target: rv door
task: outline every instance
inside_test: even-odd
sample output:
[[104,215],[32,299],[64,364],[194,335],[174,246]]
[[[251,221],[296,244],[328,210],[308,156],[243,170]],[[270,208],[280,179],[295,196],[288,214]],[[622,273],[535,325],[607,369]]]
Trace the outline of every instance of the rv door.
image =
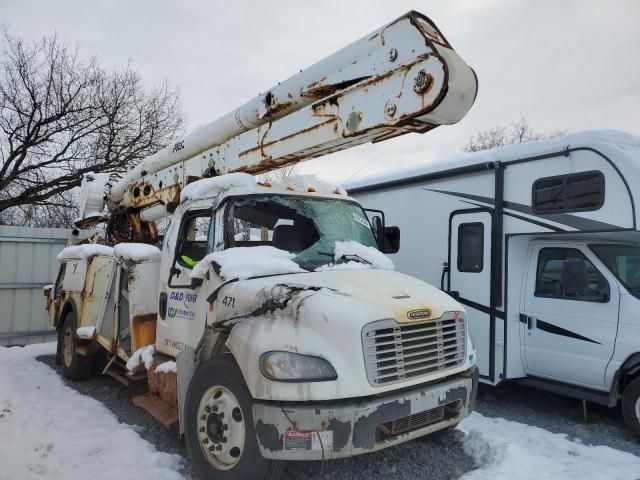
[[530,250],[529,266],[524,289],[523,309],[520,313],[520,328],[527,374],[563,380],[576,384],[600,388],[605,387],[605,370],[612,356],[616,338],[618,319],[619,292],[617,284],[608,271],[586,246],[566,243],[532,243]]
[[491,375],[490,359],[493,348],[490,338],[491,248],[492,214],[488,211],[483,209],[475,209],[454,213],[450,218],[449,270],[447,292],[465,305],[469,320],[469,332],[477,348],[477,362],[481,375],[487,378]]

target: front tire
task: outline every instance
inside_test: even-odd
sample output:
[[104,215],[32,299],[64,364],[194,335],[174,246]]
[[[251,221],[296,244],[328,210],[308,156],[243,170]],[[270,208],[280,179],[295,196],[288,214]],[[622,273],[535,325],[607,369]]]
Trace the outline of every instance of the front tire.
[[201,365],[195,373],[189,385],[186,397],[185,414],[185,438],[188,451],[193,467],[199,478],[203,480],[242,480],[246,479],[265,480],[275,480],[279,477],[283,463],[262,458],[258,444],[252,416],[252,399],[246,386],[241,372],[234,359],[229,355],[212,358]]
[[622,400],[622,412],[626,423],[637,436],[640,437],[640,377],[637,377],[628,384],[623,393]]
[[76,354],[76,347],[78,344],[78,339],[76,335],[77,323],[75,315],[72,311],[66,314],[58,338],[61,361],[65,378],[76,381],[85,379],[90,377],[92,372],[92,358]]

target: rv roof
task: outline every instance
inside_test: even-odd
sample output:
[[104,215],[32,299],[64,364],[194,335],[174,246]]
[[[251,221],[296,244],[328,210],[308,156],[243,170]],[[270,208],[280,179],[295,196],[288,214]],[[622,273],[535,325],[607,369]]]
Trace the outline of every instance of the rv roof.
[[388,182],[394,182],[462,167],[499,161],[504,162],[557,152],[570,148],[583,147],[595,148],[607,156],[617,158],[624,157],[633,158],[636,162],[640,157],[635,149],[640,149],[640,137],[626,132],[615,130],[587,130],[574,133],[555,139],[512,145],[471,153],[465,153],[449,156],[442,159],[428,161],[419,165],[382,174],[364,177],[355,180],[346,185],[347,192],[366,187],[378,186],[382,187]]

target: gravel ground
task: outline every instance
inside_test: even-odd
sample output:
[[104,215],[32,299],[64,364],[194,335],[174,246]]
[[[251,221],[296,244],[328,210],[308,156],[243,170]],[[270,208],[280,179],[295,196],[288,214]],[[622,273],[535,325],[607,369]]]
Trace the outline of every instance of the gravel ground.
[[[487,416],[504,418],[540,427],[556,433],[563,433],[589,444],[606,445],[640,456],[640,442],[636,441],[626,428],[619,409],[610,409],[589,404],[587,421],[584,420],[580,401],[515,385],[506,385],[498,388],[481,386],[476,407],[477,411]],[[475,468],[473,459],[464,452],[461,441],[462,432],[454,431],[439,439],[426,442],[410,442],[375,453],[346,459],[327,462],[287,462],[282,479],[303,478],[312,480],[329,479],[336,480],[345,479],[362,480],[428,478],[432,480],[452,480]],[[101,376],[82,382],[66,382],[80,393],[97,399],[113,412],[120,421],[135,426],[141,436],[156,446],[158,450],[187,457],[186,448],[178,437],[176,425],[170,429],[165,428],[145,411],[133,405],[130,398],[146,391],[146,382],[142,381],[134,383],[126,388],[109,377]],[[61,375],[61,368],[55,365],[53,355],[38,358]],[[183,474],[188,479],[195,479],[187,460]]]

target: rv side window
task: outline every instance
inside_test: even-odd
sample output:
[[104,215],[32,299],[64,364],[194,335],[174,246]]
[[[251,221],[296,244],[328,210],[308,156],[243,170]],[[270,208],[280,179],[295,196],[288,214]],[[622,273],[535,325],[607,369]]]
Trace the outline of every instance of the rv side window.
[[592,171],[538,179],[534,184],[532,204],[535,213],[554,213],[597,210],[604,204],[604,175],[598,171]]
[[483,270],[484,248],[484,224],[479,222],[472,223],[460,224],[458,228],[458,250],[457,267],[459,272],[480,272]]
[[541,297],[596,302],[607,302],[609,298],[609,285],[606,279],[586,257],[582,252],[576,249],[564,248],[542,248],[539,253],[536,280],[535,297]]

